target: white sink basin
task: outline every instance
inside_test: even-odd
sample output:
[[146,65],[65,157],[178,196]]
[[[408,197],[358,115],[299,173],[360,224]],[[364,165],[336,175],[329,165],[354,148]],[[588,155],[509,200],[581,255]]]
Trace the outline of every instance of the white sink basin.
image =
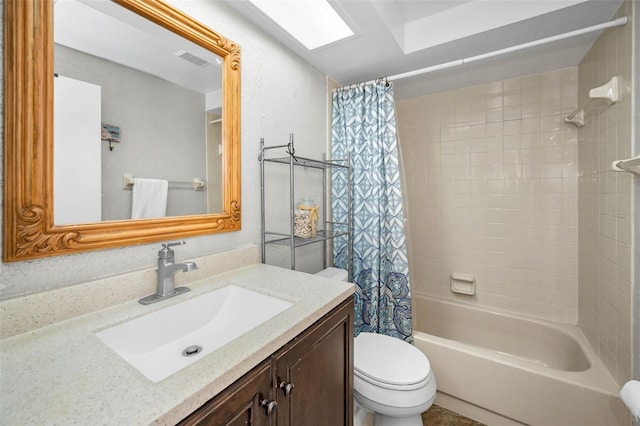
[[[234,285],[230,285],[193,298],[96,333],[98,337],[114,351],[142,373],[153,382],[158,382],[205,356],[292,306],[292,303]],[[194,346],[202,347],[199,353]],[[186,349],[189,354],[183,354]]]

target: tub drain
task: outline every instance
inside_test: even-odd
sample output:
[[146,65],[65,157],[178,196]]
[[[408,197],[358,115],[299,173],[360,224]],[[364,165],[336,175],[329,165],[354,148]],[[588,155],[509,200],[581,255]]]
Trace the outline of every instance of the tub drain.
[[182,355],[186,357],[188,357],[196,355],[202,351],[202,347],[198,345],[191,345],[186,348],[182,351]]

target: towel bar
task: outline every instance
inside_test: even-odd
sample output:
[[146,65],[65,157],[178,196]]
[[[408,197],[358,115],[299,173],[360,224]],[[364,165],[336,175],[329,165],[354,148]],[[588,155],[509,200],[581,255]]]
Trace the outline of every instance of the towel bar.
[[[184,188],[190,186],[193,190],[200,191],[204,188],[204,183],[202,179],[198,178],[195,178],[191,181],[168,181],[169,187],[172,188]],[[127,190],[131,190],[134,184],[134,176],[130,174],[123,174],[123,189]]]

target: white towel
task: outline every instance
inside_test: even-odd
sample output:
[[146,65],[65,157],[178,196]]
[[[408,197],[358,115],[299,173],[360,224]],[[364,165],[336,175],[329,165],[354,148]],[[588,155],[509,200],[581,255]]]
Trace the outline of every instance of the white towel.
[[630,380],[623,386],[620,392],[620,396],[623,401],[631,413],[637,421],[640,421],[640,381],[634,380]]
[[134,184],[132,190],[132,210],[131,215],[132,219],[162,217],[166,216],[168,188],[168,181],[164,180],[152,179],[134,178]]

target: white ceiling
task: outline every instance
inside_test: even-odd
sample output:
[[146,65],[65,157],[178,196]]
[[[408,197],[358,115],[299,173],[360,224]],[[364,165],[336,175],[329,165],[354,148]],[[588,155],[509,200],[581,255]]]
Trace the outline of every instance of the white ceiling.
[[[342,84],[351,84],[432,66],[521,44],[609,21],[621,5],[622,0],[328,0],[355,32],[355,36],[315,50],[309,51],[246,0],[223,0],[228,4],[310,63]],[[596,32],[520,52],[468,64],[456,68],[394,81],[395,98],[401,99],[535,73],[578,65],[598,36]],[[278,1],[306,1],[302,0],[273,0]]]
[[[222,72],[220,58],[212,52],[165,29],[110,1],[104,0],[56,0],[54,4],[54,40],[58,44],[129,67],[141,71],[151,74],[170,82],[200,93],[215,94],[221,90]],[[199,66],[175,55],[180,51],[184,51],[208,63],[203,66]]]
[[[312,51],[308,50],[246,0],[223,0],[238,11],[317,68],[342,84],[351,84],[432,66],[509,47],[609,21],[620,6],[623,0],[328,0],[356,33],[353,37]],[[82,0],[55,0],[55,40],[67,46],[145,71],[201,92],[209,92],[220,87],[220,69],[215,62],[215,55],[194,44],[181,47],[168,31],[161,32],[136,16],[108,1]],[[539,47],[424,75],[394,81],[396,99],[401,99],[576,65],[580,62],[599,34],[593,33]],[[215,65],[201,68],[176,57],[174,53],[180,49],[206,59]],[[212,68],[217,75],[212,84],[210,78]],[[298,2],[307,0],[272,0]]]

